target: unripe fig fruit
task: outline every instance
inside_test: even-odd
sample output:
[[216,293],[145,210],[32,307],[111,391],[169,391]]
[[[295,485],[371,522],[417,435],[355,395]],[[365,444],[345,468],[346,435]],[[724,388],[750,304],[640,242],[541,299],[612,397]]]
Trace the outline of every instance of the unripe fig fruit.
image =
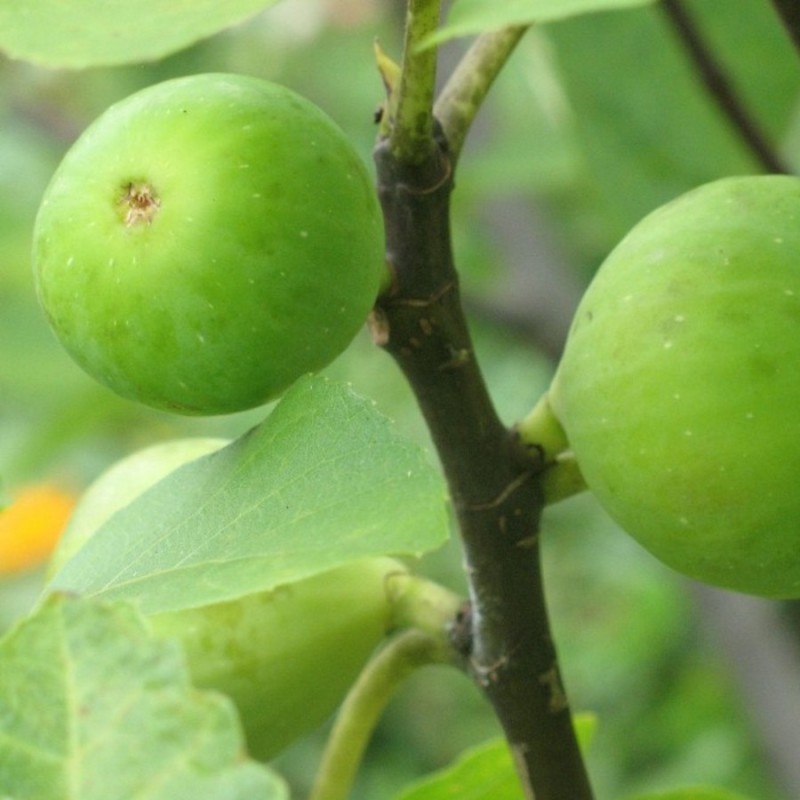
[[368,316],[384,273],[382,220],[375,192],[365,167],[341,130],[318,108],[287,89],[252,77],[205,73],[150,86],[111,107],[90,126],[67,153],[45,193],[35,224],[33,251],[37,291],[52,326],[65,348],[86,371],[121,395],[155,407],[190,414],[229,413],[253,407],[277,396],[302,374],[322,368],[344,350]]
[[222,691],[236,703],[245,732],[250,753],[261,760],[271,758],[301,736],[313,730],[331,716],[377,646],[386,636],[391,624],[391,610],[386,580],[405,571],[400,563],[393,559],[380,557],[360,560],[280,588],[198,608],[150,616],[156,634],[180,640],[187,655],[194,686]]
[[579,306],[548,398],[589,487],[619,525],[668,565],[701,581],[747,593],[775,597],[800,597],[800,226],[800,179],[786,176],[731,177],[700,187],[652,213],[631,230],[601,266]]
[[[369,657],[393,625],[389,577],[407,572],[401,563],[389,558],[365,558],[275,589],[194,608],[151,614],[149,618],[156,635],[178,639],[183,646],[194,685],[224,693],[236,704],[252,756],[263,759],[271,758],[300,736],[314,729],[333,713]],[[107,470],[87,489],[53,557],[50,575],[76,554],[108,518],[183,463],[213,451],[225,444],[223,439],[181,439],[152,446],[129,456]]]

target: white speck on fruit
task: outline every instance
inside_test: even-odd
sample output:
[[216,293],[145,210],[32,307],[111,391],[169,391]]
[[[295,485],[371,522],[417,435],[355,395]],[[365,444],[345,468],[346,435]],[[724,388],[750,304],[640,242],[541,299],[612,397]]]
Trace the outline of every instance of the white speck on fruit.
[[677,393],[673,393],[673,399],[676,400],[680,400],[681,398],[681,394],[676,392]]
[[203,345],[206,341],[204,334],[198,333],[197,336],[198,342]]
[[786,296],[793,296],[795,295],[795,291],[791,289],[786,289],[785,288],[784,293]]
[[250,168],[250,164],[248,163],[240,163],[239,166],[240,169],[248,169]]
[[66,265],[68,268],[73,266],[74,262],[74,258],[75,257],[71,256],[66,260]]
[[685,321],[685,316],[682,314],[678,314],[674,316],[674,322],[679,323],[681,323]]
[[781,237],[776,237],[772,240],[777,244],[782,244],[784,241],[785,240]]
[[301,230],[299,235],[300,235],[301,238],[307,238],[308,236],[308,231],[304,230]]
[[680,517],[679,518],[679,523],[684,527],[689,525],[689,520],[686,516],[682,516]]
[[262,197],[262,194],[260,193],[253,193],[252,196],[254,199],[258,199]]
[[752,412],[746,412],[745,414],[745,418],[749,420],[751,420],[755,418],[755,414],[751,411]]
[[673,347],[673,341],[671,340],[666,340],[663,345],[664,349],[669,349]]
[[694,435],[692,430],[688,429],[684,431],[684,436],[688,437],[692,437]]

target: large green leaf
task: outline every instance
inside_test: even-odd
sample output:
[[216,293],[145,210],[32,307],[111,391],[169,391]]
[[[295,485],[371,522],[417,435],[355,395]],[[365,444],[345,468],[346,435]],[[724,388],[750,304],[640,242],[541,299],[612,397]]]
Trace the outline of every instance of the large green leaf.
[[288,794],[282,781],[263,766],[243,758],[243,739],[232,704],[220,695],[192,690],[180,650],[173,643],[154,640],[131,607],[56,595],[0,641],[0,795],[18,800],[233,800],[287,800]]
[[0,0],[0,49],[12,57],[27,60],[47,66],[77,68],[140,62],[161,58],[242,21],[278,0],[130,0],[70,0],[66,3],[47,0]]
[[552,21],[603,10],[619,10],[651,3],[655,0],[506,0],[502,3],[495,0],[457,0],[451,7],[446,23],[425,44],[431,44],[457,37],[475,34],[508,26],[527,25]]
[[[608,13],[568,20],[547,27],[570,102],[600,208],[607,217],[614,241],[650,210],[694,186],[726,175],[758,172],[762,170],[703,85],[661,8],[640,8],[624,14]],[[708,0],[690,6],[691,15],[740,95],[746,108],[778,149],[793,119],[800,83],[795,54],[769,5],[745,0]]]
[[442,476],[419,447],[400,435],[370,402],[353,394],[346,386],[317,377],[298,381],[264,423],[223,449],[181,467],[112,516],[52,580],[50,589],[137,600],[144,611],[153,612],[196,606],[275,588],[361,557],[376,555],[417,555],[441,545],[449,532]]

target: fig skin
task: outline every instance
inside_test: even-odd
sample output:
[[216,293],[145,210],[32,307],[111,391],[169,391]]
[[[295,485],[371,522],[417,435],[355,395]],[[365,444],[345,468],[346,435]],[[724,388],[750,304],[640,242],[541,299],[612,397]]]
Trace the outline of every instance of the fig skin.
[[762,596],[790,598],[800,596],[800,218],[800,179],[787,176],[743,176],[723,179],[701,187],[654,211],[630,231],[601,266],[579,305],[548,397],[589,488],[613,519],[650,552],[681,573],[713,585]]
[[345,349],[369,315],[385,272],[382,217],[371,176],[342,131],[318,107],[284,87],[243,75],[201,74],[155,84],[115,104],[91,124],[65,155],[44,195],[35,224],[33,240],[34,272],[39,299],[59,340],[83,369],[120,395],[160,409],[187,414],[225,414],[257,406],[280,395],[299,376],[322,369]]
[[334,713],[375,649],[385,639],[393,624],[388,581],[406,572],[401,563],[385,556],[358,560],[268,592],[262,592],[203,607],[151,615],[150,621],[157,635],[179,639],[186,653],[194,686],[224,692],[236,705],[246,736],[249,754],[263,761],[274,757],[297,739],[317,728]]

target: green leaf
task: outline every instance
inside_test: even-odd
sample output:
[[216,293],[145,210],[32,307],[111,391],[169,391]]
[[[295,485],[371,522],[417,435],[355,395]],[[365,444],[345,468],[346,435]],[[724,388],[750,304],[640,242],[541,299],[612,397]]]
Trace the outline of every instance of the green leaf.
[[342,385],[315,376],[296,383],[264,423],[223,449],[182,466],[111,517],[54,577],[49,588],[94,595],[137,600],[146,613],[198,606],[275,588],[362,557],[376,555],[417,555],[440,546],[449,534],[443,479],[418,446],[403,438],[371,404]]
[[[407,788],[396,796],[395,800],[492,800],[524,800],[522,788],[505,739],[495,739],[467,751],[450,767]],[[585,749],[593,736],[596,725],[595,716],[588,714],[575,715],[573,721],[581,747]]]
[[722,788],[706,786],[695,786],[669,790],[662,792],[650,793],[630,798],[627,800],[749,800],[745,796],[733,793]]
[[174,644],[153,639],[132,607],[55,595],[0,641],[0,787],[5,796],[20,800],[220,800],[286,800],[288,793],[282,781],[264,767],[243,757],[243,741],[233,706],[223,696],[191,689],[181,653]]
[[457,37],[471,35],[508,26],[528,25],[553,21],[583,14],[606,10],[620,10],[648,4],[655,0],[510,0],[500,3],[495,0],[457,0],[452,6],[445,25],[423,44],[430,45]]
[[80,68],[140,62],[161,58],[242,21],[278,1],[276,0],[194,0],[136,0],[73,0],[55,3],[50,0],[0,0],[0,48],[13,58],[26,60],[50,67]]
[[514,768],[506,740],[497,739],[466,751],[461,758],[448,768],[411,786],[396,796],[395,800],[471,800],[524,800],[518,776]]
[[[762,171],[704,87],[661,8],[643,8],[624,14],[609,13],[569,20],[547,28],[559,66],[597,198],[598,208],[608,219],[612,242],[617,240],[645,214],[691,188],[723,176]],[[795,54],[769,5],[742,0],[711,0],[686,7],[742,98],[745,108],[778,147],[792,119],[800,84]]]

